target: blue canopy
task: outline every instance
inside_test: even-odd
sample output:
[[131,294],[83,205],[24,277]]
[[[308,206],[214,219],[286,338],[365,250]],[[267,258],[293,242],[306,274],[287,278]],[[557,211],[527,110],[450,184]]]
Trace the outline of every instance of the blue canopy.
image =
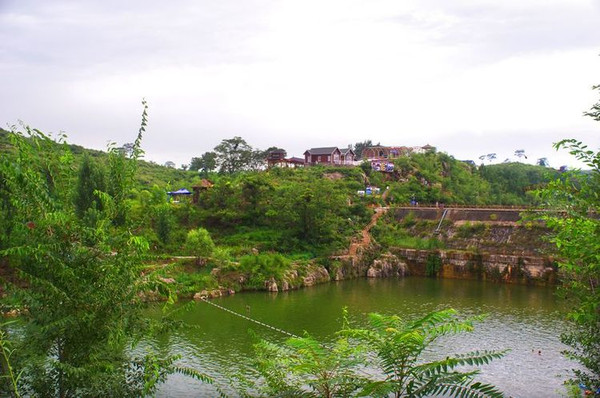
[[190,195],[191,193],[191,192],[184,188],[180,189],[176,191],[168,192],[166,193],[171,196],[178,195]]

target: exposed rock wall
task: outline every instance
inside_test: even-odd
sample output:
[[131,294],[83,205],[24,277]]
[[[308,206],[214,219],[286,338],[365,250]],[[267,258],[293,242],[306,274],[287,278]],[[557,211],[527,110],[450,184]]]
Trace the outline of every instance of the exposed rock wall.
[[436,276],[444,278],[493,280],[498,282],[528,284],[554,284],[557,279],[557,268],[552,258],[501,254],[480,254],[458,251],[451,251],[439,250],[435,251],[397,248],[391,251],[406,262],[408,274],[425,276],[428,272],[427,263],[432,253],[440,257],[441,263],[440,269],[435,272]]
[[366,276],[370,278],[399,277],[404,277],[408,269],[407,264],[396,256],[390,253],[386,253],[379,258],[374,260],[371,266],[368,268]]

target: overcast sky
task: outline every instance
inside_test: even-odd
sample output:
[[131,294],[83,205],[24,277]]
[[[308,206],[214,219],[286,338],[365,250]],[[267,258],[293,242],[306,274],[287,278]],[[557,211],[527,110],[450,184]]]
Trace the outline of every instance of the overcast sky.
[[255,148],[284,147],[290,156],[300,156],[308,147],[343,146],[368,139],[394,146],[431,144],[457,158],[477,160],[480,155],[495,152],[499,161],[512,157],[515,150],[524,149],[531,162],[546,156],[554,167],[570,163],[569,155],[555,153],[551,144],[567,136],[582,139],[594,148],[600,147],[600,124],[582,116],[600,97],[591,87],[600,83],[600,0],[169,0],[0,0],[0,122],[4,127],[21,121],[47,132],[66,131],[70,142],[102,150],[110,140],[120,144],[133,141],[140,122],[142,97],[149,102],[149,127],[143,142],[147,160],[183,164],[211,149],[223,139],[240,136]]

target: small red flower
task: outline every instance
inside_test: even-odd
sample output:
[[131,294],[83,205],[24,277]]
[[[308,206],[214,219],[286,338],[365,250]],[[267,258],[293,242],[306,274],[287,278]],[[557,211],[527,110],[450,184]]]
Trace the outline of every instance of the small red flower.
[[29,228],[31,230],[35,228],[36,226],[34,222],[30,221],[26,223],[27,228]]

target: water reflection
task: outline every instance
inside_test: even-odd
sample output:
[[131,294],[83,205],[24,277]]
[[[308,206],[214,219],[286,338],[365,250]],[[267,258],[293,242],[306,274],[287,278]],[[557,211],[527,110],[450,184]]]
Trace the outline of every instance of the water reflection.
[[[505,285],[473,281],[408,278],[383,280],[365,279],[333,283],[291,292],[267,293],[245,293],[216,300],[218,304],[295,334],[301,334],[305,331],[322,340],[327,340],[340,328],[342,308],[347,306],[352,322],[365,325],[365,313],[376,312],[411,317],[419,316],[433,310],[451,307],[466,315],[488,313],[488,318],[476,327],[476,332],[446,338],[429,354],[435,356],[485,349],[511,349],[506,357],[483,368],[482,380],[496,384],[512,397],[545,397],[561,395],[563,382],[574,364],[564,359],[559,352],[565,348],[559,341],[558,337],[563,327],[560,304],[551,288]],[[248,332],[250,328],[269,340],[284,340],[284,336],[217,309],[204,303],[198,303],[191,312],[182,314],[181,319],[193,327],[181,331],[158,343],[162,348],[182,355],[182,362],[217,378],[223,386],[228,384],[225,374],[239,372],[252,353],[252,338]],[[213,395],[213,388],[178,376],[172,376],[160,391],[159,396],[170,397]]]

